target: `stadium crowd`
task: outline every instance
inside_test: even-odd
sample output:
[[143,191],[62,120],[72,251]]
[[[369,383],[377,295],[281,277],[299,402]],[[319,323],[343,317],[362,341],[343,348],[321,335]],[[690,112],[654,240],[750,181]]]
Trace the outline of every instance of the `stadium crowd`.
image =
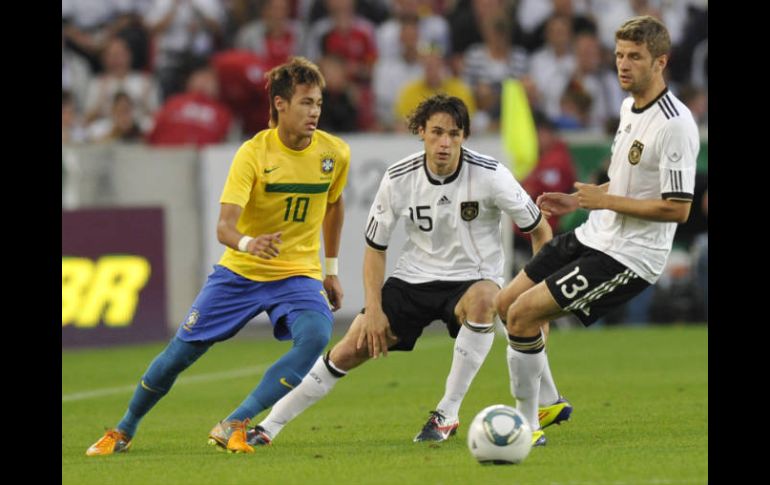
[[244,140],[268,125],[264,72],[298,54],[318,63],[327,81],[321,128],[337,133],[405,131],[403,118],[425,96],[441,90],[462,98],[470,108],[474,133],[499,133],[501,84],[510,77],[521,80],[533,109],[543,112],[557,131],[575,130],[614,134],[619,106],[625,94],[619,89],[614,70],[614,30],[626,18],[647,13],[662,19],[671,31],[673,50],[667,74],[668,87],[689,106],[700,125],[708,124],[708,12],[705,0],[156,0],[62,0],[62,143],[141,142],[157,145],[204,144]]
[[[611,139],[617,129],[619,106],[626,95],[618,86],[614,62],[615,30],[624,20],[637,15],[653,15],[666,23],[672,39],[672,55],[665,73],[668,88],[689,107],[699,127],[708,128],[708,17],[707,0],[62,0],[62,146],[111,142],[142,143],[154,146],[204,145],[245,140],[269,125],[264,73],[298,54],[317,63],[326,80],[320,128],[336,134],[358,132],[381,133],[406,132],[405,117],[425,98],[440,91],[461,98],[469,108],[473,134],[500,134],[502,83],[507,79],[518,79],[524,87],[537,124],[541,156],[536,169],[522,183],[533,199],[545,191],[568,191],[577,176],[563,133],[570,132],[591,133]],[[671,266],[656,289],[647,292],[607,321],[707,320],[707,173],[699,173],[691,219],[678,229]],[[598,171],[595,182],[601,183],[607,172]],[[556,233],[560,232],[557,220],[550,220]],[[672,301],[682,308],[672,313]]]

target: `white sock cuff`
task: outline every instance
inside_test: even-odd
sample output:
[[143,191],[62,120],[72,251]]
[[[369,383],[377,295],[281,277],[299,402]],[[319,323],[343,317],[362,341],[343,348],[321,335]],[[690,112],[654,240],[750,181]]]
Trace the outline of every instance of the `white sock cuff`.
[[327,370],[333,377],[338,378],[344,377],[348,373],[334,365],[330,358],[330,351],[320,357]]

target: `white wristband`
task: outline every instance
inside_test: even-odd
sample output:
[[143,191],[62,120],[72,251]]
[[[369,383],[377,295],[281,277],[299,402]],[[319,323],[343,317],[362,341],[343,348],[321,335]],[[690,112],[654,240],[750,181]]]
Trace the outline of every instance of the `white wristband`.
[[247,250],[249,242],[253,239],[255,239],[249,236],[244,236],[239,240],[238,245],[238,247],[239,251],[244,252],[248,252]]
[[330,258],[326,257],[325,262],[326,276],[338,275],[338,258],[336,257]]

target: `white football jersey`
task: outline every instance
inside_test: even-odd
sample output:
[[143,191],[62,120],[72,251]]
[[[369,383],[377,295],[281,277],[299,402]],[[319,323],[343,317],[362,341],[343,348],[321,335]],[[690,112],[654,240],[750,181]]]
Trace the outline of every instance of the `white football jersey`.
[[[641,110],[633,108],[633,97],[626,98],[621,106],[619,127],[612,145],[612,155],[608,173],[610,179],[608,193],[638,199],[667,199],[692,201],[694,191],[696,162],[700,146],[698,129],[689,109],[666,89],[661,95]],[[673,222],[655,222],[617,213],[609,210],[590,211],[589,219],[575,230],[577,238],[585,245],[605,253],[626,266],[653,285],[662,272],[671,249],[677,224]]]
[[532,231],[540,221],[541,213],[529,196],[515,179],[509,169],[494,159],[463,147],[456,172],[441,181],[437,180],[428,172],[424,150],[404,158],[389,167],[383,177],[368,216],[365,235],[367,243],[373,249],[384,251],[399,219],[404,219],[407,238],[392,276],[411,283],[423,283],[431,281],[458,281],[476,279],[489,279],[503,286],[504,258],[501,231],[501,211],[505,211],[524,232]]

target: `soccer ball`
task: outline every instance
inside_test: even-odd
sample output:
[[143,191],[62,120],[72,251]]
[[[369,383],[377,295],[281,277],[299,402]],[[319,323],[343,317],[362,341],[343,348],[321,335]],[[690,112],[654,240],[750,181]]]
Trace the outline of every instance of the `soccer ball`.
[[473,420],[468,431],[468,447],[472,455],[482,464],[517,464],[523,461],[528,455],[532,447],[532,430],[523,415],[513,407],[500,404],[487,407],[477,414]]

